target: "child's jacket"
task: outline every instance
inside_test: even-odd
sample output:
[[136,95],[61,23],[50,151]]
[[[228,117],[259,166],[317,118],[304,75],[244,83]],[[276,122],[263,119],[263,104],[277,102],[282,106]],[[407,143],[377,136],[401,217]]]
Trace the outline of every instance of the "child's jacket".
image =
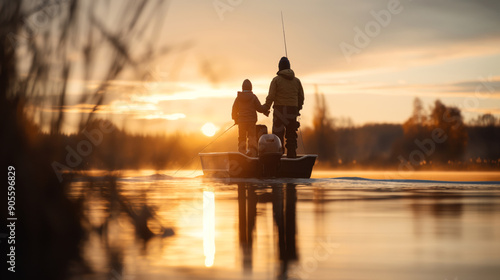
[[245,90],[240,92],[239,91],[232,108],[232,119],[237,123],[257,123],[257,111],[263,113],[267,111],[266,107],[262,105],[257,97],[251,90]]

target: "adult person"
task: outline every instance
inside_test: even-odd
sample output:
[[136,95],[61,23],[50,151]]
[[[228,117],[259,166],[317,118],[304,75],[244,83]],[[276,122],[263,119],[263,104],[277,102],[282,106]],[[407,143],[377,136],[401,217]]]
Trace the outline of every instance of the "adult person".
[[[276,77],[274,77],[270,85],[269,92],[264,105],[269,110],[273,104],[273,122],[272,133],[278,136],[284,148],[281,152],[285,153],[284,147],[286,147],[286,153],[288,158],[295,158],[297,146],[297,131],[300,124],[296,120],[299,113],[303,106],[304,100],[304,93],[302,85],[299,79],[295,77],[295,73],[290,66],[290,62],[287,57],[282,57],[278,63],[279,70]],[[286,144],[283,142],[286,137]]]

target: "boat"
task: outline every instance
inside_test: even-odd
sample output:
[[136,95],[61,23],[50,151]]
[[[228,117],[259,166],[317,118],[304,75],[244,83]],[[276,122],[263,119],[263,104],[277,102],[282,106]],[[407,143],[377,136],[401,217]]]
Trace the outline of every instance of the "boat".
[[207,177],[224,178],[310,178],[317,156],[312,154],[299,156],[296,158],[289,158],[281,155],[273,165],[272,160],[268,160],[262,157],[250,157],[239,152],[215,152],[213,153],[201,153],[199,154],[204,175]]
[[224,152],[202,153],[199,154],[204,175],[207,177],[226,178],[310,178],[317,156],[313,154],[303,155],[293,158],[289,158],[281,152],[282,148],[280,140],[275,134],[262,134],[259,139],[258,146],[258,156],[251,156],[238,152]]

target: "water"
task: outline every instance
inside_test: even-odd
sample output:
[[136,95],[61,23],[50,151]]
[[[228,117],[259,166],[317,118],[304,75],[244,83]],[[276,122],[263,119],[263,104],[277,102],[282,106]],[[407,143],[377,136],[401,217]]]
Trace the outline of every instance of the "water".
[[[93,230],[84,246],[85,256],[93,272],[84,276],[95,279],[354,279],[500,279],[500,188],[499,173],[442,173],[394,174],[383,172],[315,172],[316,179],[282,180],[220,180],[197,177],[200,171],[165,172],[155,175],[151,171],[137,172],[122,172],[116,186],[120,196],[121,206],[106,198],[102,191],[91,192],[86,212]],[[153,235],[135,233],[133,218],[148,217],[147,227]],[[73,191],[78,192],[84,184],[76,181]]]

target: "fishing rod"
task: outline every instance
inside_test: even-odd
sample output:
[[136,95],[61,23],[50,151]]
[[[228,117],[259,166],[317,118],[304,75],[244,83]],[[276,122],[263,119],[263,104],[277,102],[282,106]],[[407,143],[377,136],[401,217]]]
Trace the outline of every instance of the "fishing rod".
[[287,50],[286,37],[285,33],[285,29],[283,16],[283,12],[281,10],[281,14],[282,28],[284,40],[285,54],[285,55],[288,59]]
[[229,131],[232,128],[237,124],[235,123],[219,135],[213,140],[201,149],[198,153],[182,166],[174,173],[174,176],[182,169],[185,167],[195,159],[198,155],[200,153],[204,150],[209,146],[212,144],[223,135]]
[[[284,42],[285,51],[285,55],[288,59],[287,50],[286,37],[285,30],[283,14],[282,10],[281,12],[281,15],[282,27]],[[302,147],[304,151],[304,153],[306,153],[305,151],[304,140],[303,142],[302,132],[299,125],[299,132],[302,144]],[[299,121],[300,123],[300,119],[299,117]]]
[[200,153],[204,150],[209,146],[212,144],[219,138],[227,132],[237,124],[235,122],[232,126],[227,129],[222,133],[219,135],[212,141],[199,151],[198,153]]

